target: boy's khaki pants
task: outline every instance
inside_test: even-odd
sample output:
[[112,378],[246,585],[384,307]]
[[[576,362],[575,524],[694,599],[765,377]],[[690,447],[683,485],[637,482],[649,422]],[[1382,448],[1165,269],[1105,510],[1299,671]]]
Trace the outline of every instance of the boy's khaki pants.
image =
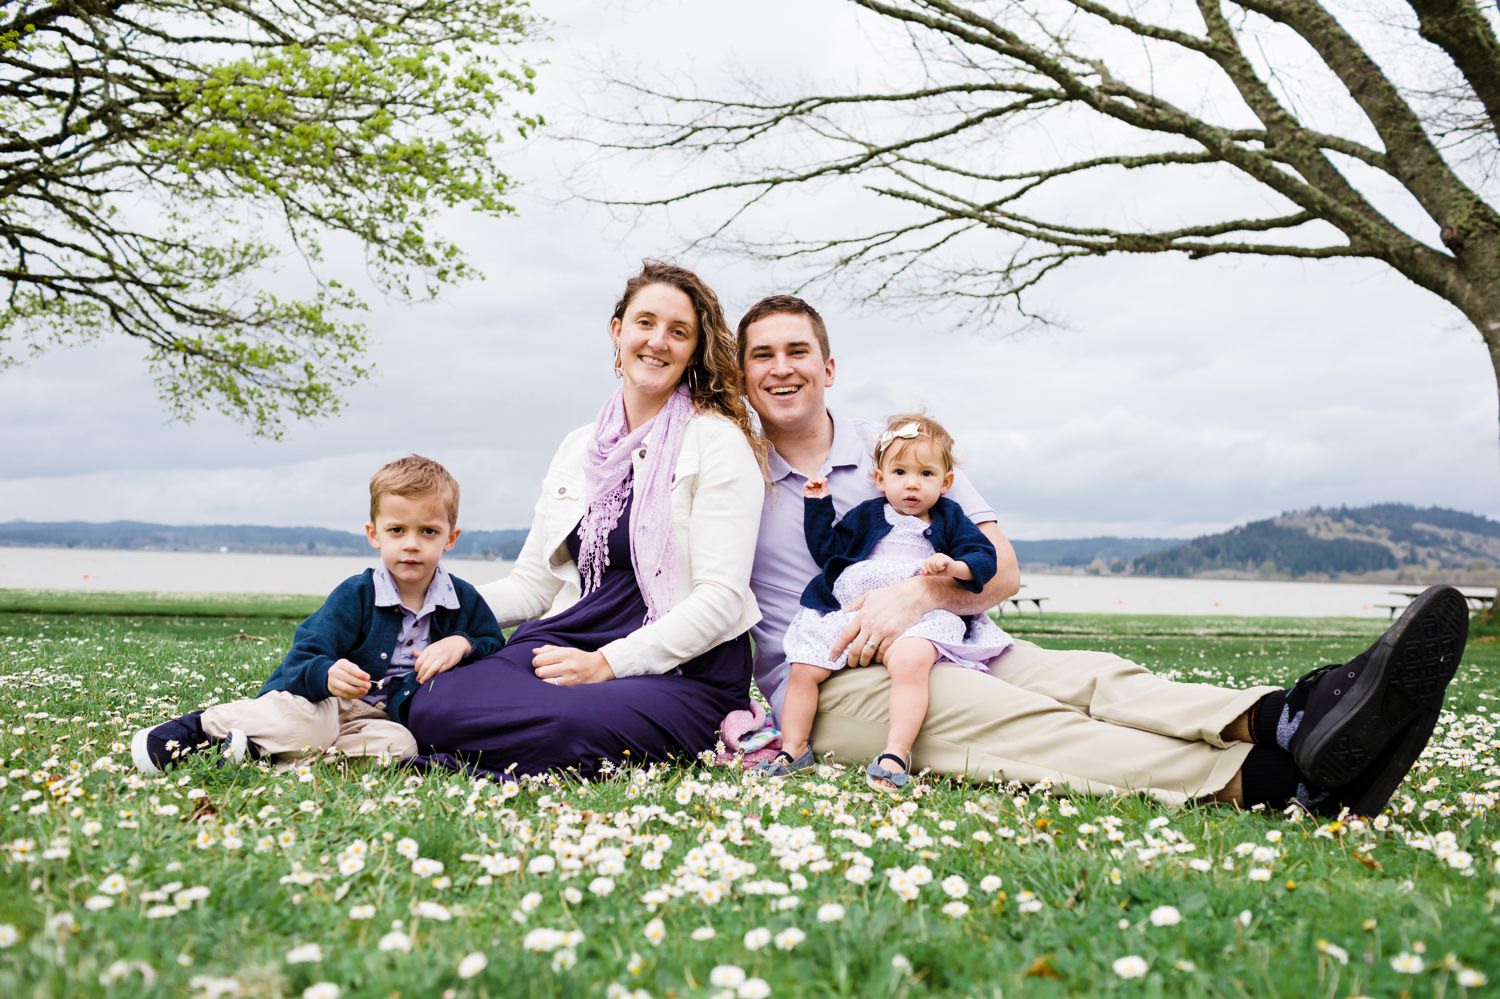
[[260,697],[235,701],[206,708],[200,718],[205,733],[215,739],[223,739],[231,729],[241,729],[260,752],[287,760],[333,752],[353,756],[389,756],[403,759],[417,754],[416,741],[407,728],[391,719],[384,710],[357,699],[350,700],[334,697],[315,702],[285,691],[270,691]]
[[[929,710],[913,749],[913,767],[980,779],[1037,783],[1045,780],[1077,792],[1140,791],[1173,806],[1218,791],[1238,772],[1252,744],[1224,742],[1220,732],[1274,686],[1240,690],[1165,679],[1110,652],[1047,650],[1019,639],[1013,647],[991,662],[989,674],[940,662],[931,673]],[[885,747],[889,677],[882,666],[844,669],[823,683],[812,737],[818,754],[830,753],[841,763],[865,763]]]

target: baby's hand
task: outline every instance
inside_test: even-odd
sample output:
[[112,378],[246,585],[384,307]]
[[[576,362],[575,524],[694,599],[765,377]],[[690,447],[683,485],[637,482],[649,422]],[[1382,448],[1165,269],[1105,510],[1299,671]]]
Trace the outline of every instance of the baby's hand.
[[329,693],[342,699],[352,699],[361,697],[368,693],[371,685],[369,675],[350,660],[340,658],[329,670],[327,680]]
[[920,570],[920,575],[941,576],[946,574],[953,561],[950,557],[942,553],[935,553],[924,561]]
[[804,485],[804,497],[810,499],[819,499],[829,495],[828,479],[822,476],[808,479]]
[[472,650],[472,644],[461,635],[453,635],[428,645],[415,659],[416,675],[419,683],[425,683],[433,677],[454,667]]

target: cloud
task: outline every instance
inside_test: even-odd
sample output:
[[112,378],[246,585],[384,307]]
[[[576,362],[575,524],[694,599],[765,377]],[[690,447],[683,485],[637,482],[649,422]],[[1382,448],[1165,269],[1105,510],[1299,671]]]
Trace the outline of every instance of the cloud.
[[[869,418],[924,405],[954,431],[960,457],[1012,536],[1189,535],[1316,504],[1406,501],[1500,515],[1494,379],[1477,335],[1448,305],[1373,263],[1127,258],[1067,268],[1043,285],[1032,305],[1066,325],[1019,333],[1003,324],[960,329],[953,313],[853,306],[831,291],[815,299],[828,320],[840,366],[834,404]],[[568,430],[589,421],[613,387],[605,329],[614,299],[643,256],[672,253],[714,216],[706,207],[623,220],[565,195],[582,151],[566,142],[543,142],[501,150],[527,182],[516,196],[520,217],[494,220],[448,215],[440,224],[466,246],[487,276],[429,303],[406,305],[376,299],[368,316],[376,375],[350,392],[340,417],[293,427],[284,442],[257,441],[221,417],[167,425],[136,346],[110,341],[54,353],[0,375],[0,421],[10,443],[0,481],[0,518],[262,523],[354,529],[364,518],[366,480],[380,463],[413,450],[445,461],[464,484],[463,521],[471,528],[525,527],[551,450]],[[538,84],[552,107],[602,106],[592,88],[599,66],[615,62],[707,88],[740,72],[765,80],[846,73],[870,38],[842,5],[744,8],[679,2],[627,5],[563,4]],[[733,319],[760,294],[789,287],[797,271],[689,253],[680,258],[712,280]],[[824,190],[793,202],[767,226],[799,227],[865,202],[861,195]],[[658,165],[617,179],[634,183],[660,176]],[[340,258],[338,272],[358,275],[362,261]],[[632,170],[632,160],[614,160],[602,170]]]

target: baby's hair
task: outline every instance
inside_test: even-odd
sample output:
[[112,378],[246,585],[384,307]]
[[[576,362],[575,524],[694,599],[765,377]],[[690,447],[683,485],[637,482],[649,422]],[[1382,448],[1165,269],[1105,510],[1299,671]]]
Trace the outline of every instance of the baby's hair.
[[[945,471],[951,471],[958,465],[953,452],[954,440],[942,425],[924,413],[897,414],[889,418],[881,438],[884,443],[878,442],[874,454],[876,466],[881,467],[884,460],[894,456],[900,456],[918,439],[927,438],[937,448]],[[896,436],[885,436],[904,429],[910,424],[915,424],[916,437]]]
[[444,495],[450,528],[457,526],[460,492],[458,481],[439,463],[429,458],[413,454],[386,464],[370,479],[370,516],[373,523],[378,517],[380,500],[385,494],[411,498],[439,493]]

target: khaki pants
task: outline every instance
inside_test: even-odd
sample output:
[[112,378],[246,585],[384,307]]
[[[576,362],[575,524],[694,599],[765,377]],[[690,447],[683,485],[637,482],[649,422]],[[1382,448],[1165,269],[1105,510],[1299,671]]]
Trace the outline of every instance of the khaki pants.
[[[990,674],[939,663],[931,672],[929,711],[912,751],[914,769],[1034,784],[1045,779],[1078,792],[1140,791],[1173,805],[1219,791],[1237,773],[1252,745],[1223,742],[1220,732],[1274,686],[1240,690],[1168,680],[1114,654],[1088,651],[1052,651],[1020,640],[990,664]],[[812,734],[818,754],[830,753],[842,763],[865,763],[884,748],[890,680],[882,667],[841,670],[821,685],[819,710]]]
[[262,696],[209,707],[202,712],[201,723],[206,734],[215,739],[223,739],[231,729],[240,729],[261,752],[286,760],[332,752],[353,756],[376,756],[387,754],[400,759],[416,755],[416,742],[407,728],[391,719],[384,711],[363,701],[330,697],[317,703],[284,691],[271,691]]

